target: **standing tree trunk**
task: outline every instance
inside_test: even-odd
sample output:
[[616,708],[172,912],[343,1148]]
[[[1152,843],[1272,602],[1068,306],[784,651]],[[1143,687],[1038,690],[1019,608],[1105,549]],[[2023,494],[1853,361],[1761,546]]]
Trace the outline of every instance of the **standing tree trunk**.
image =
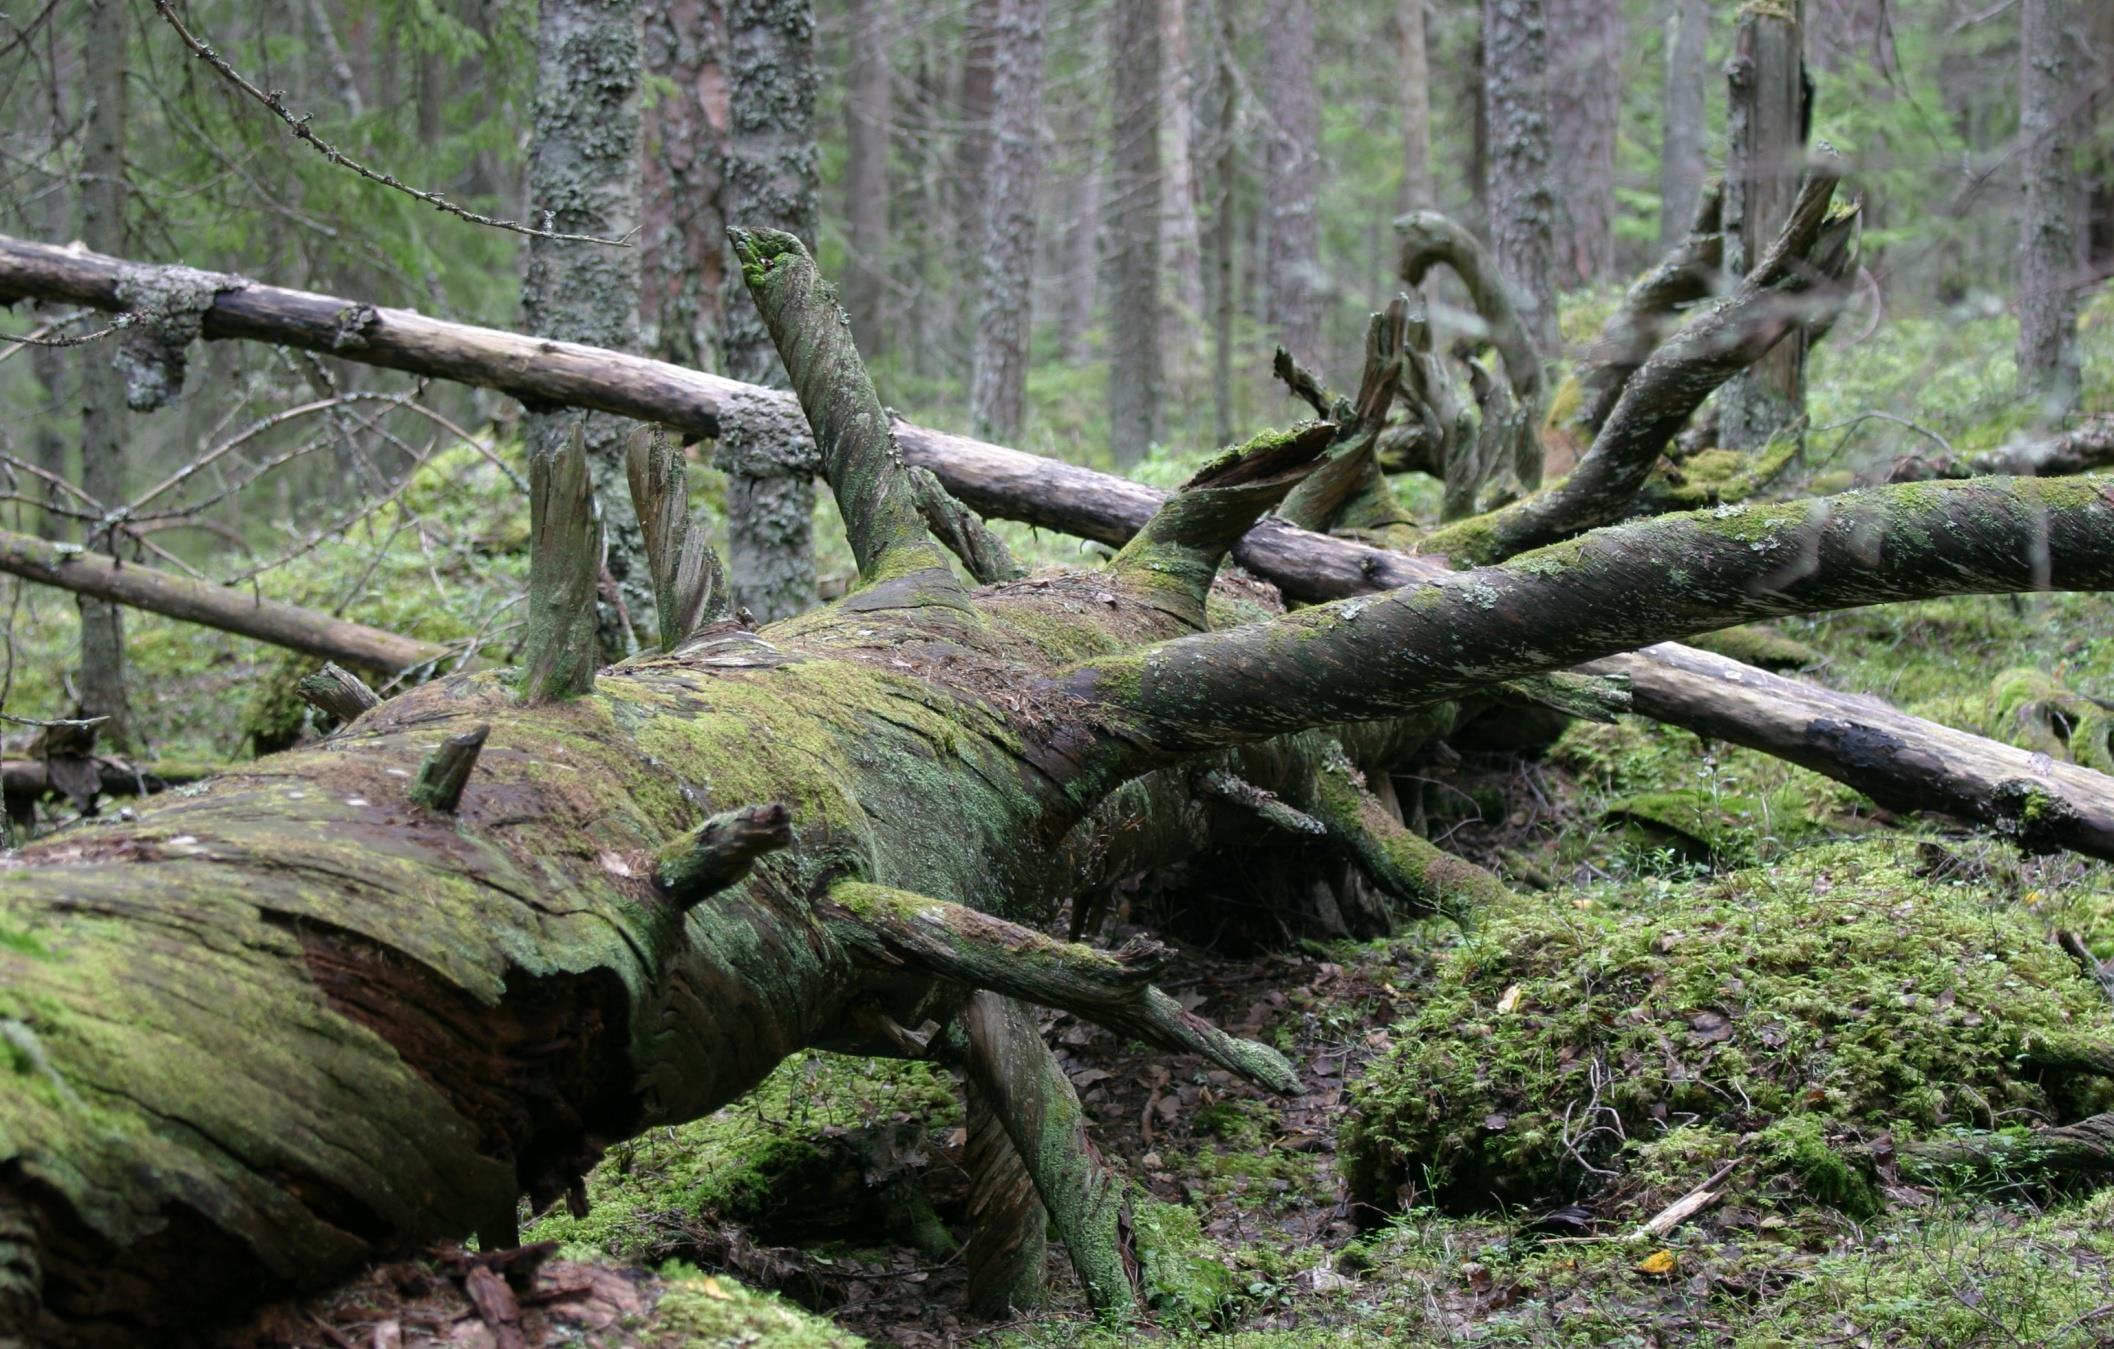
[[1558,199],[1557,282],[1560,289],[1595,284],[1612,274],[1616,132],[1622,92],[1623,25],[1618,0],[1547,0],[1551,63],[1548,89],[1553,133],[1553,167]]
[[1235,216],[1238,188],[1237,126],[1239,106],[1239,84],[1234,66],[1234,0],[1218,0],[1214,56],[1214,205],[1212,217],[1213,390],[1216,443],[1234,444],[1233,349],[1237,301],[1235,256],[1238,233]]
[[2079,17],[2069,0],[2021,0],[2020,129],[2023,189],[2017,289],[2020,326],[2017,361],[2021,390],[2038,398],[2044,415],[2060,415],[2077,399],[2081,362],[2076,331],[2076,289],[2080,271],[2071,168],[2072,139],[2069,106],[2076,98],[2070,29]]
[[848,262],[842,295],[854,329],[870,357],[879,357],[887,350],[888,326],[884,319],[888,280],[887,254],[890,211],[889,153],[893,121],[893,73],[891,46],[894,22],[893,0],[852,0],[848,13],[851,53],[849,79],[846,91],[847,155],[845,177]]
[[1484,102],[1489,133],[1488,196],[1490,216],[1488,234],[1498,265],[1530,334],[1545,352],[1554,348],[1557,340],[1557,312],[1553,262],[1555,217],[1550,116],[1546,83],[1548,44],[1543,0],[1483,0]]
[[[1803,59],[1803,0],[1742,7],[1738,19],[1733,56],[1729,62],[1728,151],[1723,200],[1724,255],[1727,280],[1736,280],[1755,265],[1788,216],[1799,189],[1810,116],[1810,86]],[[1803,413],[1806,334],[1803,324],[1793,324],[1781,342],[1763,359],[1728,382],[1720,394],[1720,444],[1744,451],[1761,447]]]
[[949,212],[952,265],[945,269],[949,279],[949,350],[954,358],[953,369],[966,370],[970,367],[980,283],[981,250],[996,73],[995,20],[988,4],[971,4],[962,18],[962,62],[955,109],[956,136]]
[[1127,467],[1142,458],[1158,437],[1162,377],[1159,261],[1161,170],[1160,141],[1162,66],[1160,4],[1166,0],[1118,0],[1111,30],[1114,89],[1109,213],[1111,242],[1110,355],[1109,401],[1111,449],[1118,467]]
[[1670,251],[1686,237],[1706,175],[1705,159],[1707,46],[1711,7],[1708,0],[1665,0],[1665,62],[1662,84],[1662,107],[1660,252]]
[[1431,124],[1430,81],[1424,0],[1398,0],[1396,14],[1399,48],[1398,80],[1401,94],[1404,149],[1403,161],[1404,175],[1401,208],[1404,212],[1436,209],[1437,204],[1431,157]]
[[[529,174],[530,213],[556,232],[623,238],[639,224],[641,10],[637,0],[542,0],[537,41],[537,86]],[[530,240],[522,300],[527,327],[539,336],[626,350],[638,346],[640,255],[635,248],[534,237]],[[630,606],[608,603],[628,588],[643,604],[647,591],[642,541],[625,482],[625,421],[609,415],[570,410],[532,414],[527,425],[531,454],[551,461],[578,436],[584,443],[590,480],[604,520],[607,571],[620,590],[604,597],[598,633],[604,655],[617,659],[635,649],[636,640],[621,616]]]
[[1036,221],[1042,151],[1040,131],[1044,67],[1044,0],[998,0],[995,12],[993,113],[985,171],[986,184],[976,339],[972,347],[970,415],[979,436],[1015,438],[1023,422],[1025,381],[1033,323],[1033,273],[1036,254]]
[[[126,6],[121,0],[89,0],[82,65],[87,111],[87,138],[81,162],[81,238],[91,248],[119,254],[125,249],[128,184],[125,162],[128,68]],[[125,495],[123,448],[130,434],[125,385],[108,342],[86,347],[80,377],[83,490],[106,511],[124,504]],[[97,732],[105,745],[120,750],[131,748],[130,715],[126,684],[122,609],[115,605],[84,598],[79,601],[81,652],[76,691],[82,715],[108,718]],[[85,546],[117,555],[117,542],[107,527],[88,531]]]
[[1170,281],[1169,301],[1163,313],[1165,332],[1163,347],[1174,358],[1177,387],[1184,387],[1196,364],[1197,336],[1205,309],[1199,208],[1200,182],[1196,120],[1196,91],[1191,58],[1187,6],[1190,0],[1161,0],[1163,21],[1164,111],[1167,133],[1166,185],[1162,199],[1162,256]]
[[[818,224],[816,149],[812,115],[816,85],[813,0],[731,0],[728,9],[730,141],[722,216],[732,225],[783,229],[813,246]],[[804,443],[764,434],[722,436],[715,460],[728,474],[729,568],[735,602],[766,623],[797,614],[812,606],[817,596],[812,544],[814,498],[812,453]],[[737,380],[788,388],[781,360],[747,295],[739,269],[729,269],[721,332],[726,372]]]
[[1278,343],[1303,360],[1320,360],[1327,354],[1320,350],[1324,280],[1319,266],[1317,209],[1320,180],[1320,104],[1315,55],[1315,17],[1312,0],[1270,0],[1263,28],[1271,51],[1258,76],[1271,124],[1266,143],[1265,208],[1268,232],[1264,265],[1268,275],[1269,312]]
[[672,86],[643,116],[641,270],[642,341],[662,360],[701,369],[709,367],[713,338],[718,329],[725,254],[724,223],[719,210],[728,125],[724,0],[654,0],[644,11],[643,53],[646,72]]

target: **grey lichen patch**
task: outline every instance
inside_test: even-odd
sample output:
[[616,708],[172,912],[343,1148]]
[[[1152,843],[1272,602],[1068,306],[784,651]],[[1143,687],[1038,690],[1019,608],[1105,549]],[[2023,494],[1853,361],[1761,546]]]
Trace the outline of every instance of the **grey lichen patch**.
[[204,315],[219,294],[247,286],[245,278],[184,267],[125,264],[119,268],[116,290],[127,329],[112,359],[124,377],[127,405],[135,411],[151,411],[167,405],[182,393],[189,347],[201,334]]

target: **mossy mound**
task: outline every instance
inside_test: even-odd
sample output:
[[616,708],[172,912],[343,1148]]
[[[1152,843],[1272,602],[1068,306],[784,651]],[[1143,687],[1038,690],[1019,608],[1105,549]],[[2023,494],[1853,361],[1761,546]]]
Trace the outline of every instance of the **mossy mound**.
[[1355,1088],[1341,1153],[1354,1196],[1378,1209],[1394,1208],[1405,1189],[1452,1207],[1563,1201],[1622,1173],[1667,1132],[1687,1125],[1733,1135],[1768,1134],[1758,1152],[1779,1169],[1807,1175],[1818,1199],[1851,1200],[1813,1148],[1891,1130],[1897,1139],[2031,1118],[2071,1119],[2114,1105],[2114,1093],[2100,1077],[2067,1070],[2114,1045],[2114,1021],[2100,993],[2011,901],[1972,880],[1927,880],[1914,843],[1890,841],[1811,848],[1770,867],[1645,891],[1628,903],[1615,891],[1528,900],[1497,913],[1439,963],[1417,1013],[1392,1029],[1392,1045]]
[[[742,1102],[683,1126],[655,1129],[616,1147],[586,1178],[589,1213],[576,1219],[559,1206],[524,1229],[525,1240],[558,1240],[567,1258],[654,1261],[685,1251],[684,1224],[708,1212],[736,1222],[769,1223],[828,1187],[818,1186],[817,1167],[841,1156],[829,1143],[849,1130],[893,1125],[940,1130],[959,1117],[959,1101],[947,1074],[925,1064],[849,1058],[816,1052],[791,1057]],[[860,1186],[864,1174],[851,1176],[836,1198],[847,1206],[874,1206],[871,1215],[846,1212],[846,1221],[867,1215],[877,1227],[896,1228],[903,1217],[888,1203],[890,1186]],[[906,1241],[925,1233],[901,1232]]]
[[728,1278],[700,1273],[694,1268],[673,1261],[660,1272],[667,1282],[646,1323],[654,1349],[742,1349],[767,1345],[779,1349],[856,1349],[867,1342],[769,1293],[756,1290]]

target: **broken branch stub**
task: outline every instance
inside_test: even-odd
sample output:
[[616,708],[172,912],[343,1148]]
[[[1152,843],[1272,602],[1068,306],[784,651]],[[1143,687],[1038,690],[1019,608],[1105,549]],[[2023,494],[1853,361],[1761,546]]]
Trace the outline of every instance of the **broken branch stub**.
[[792,838],[790,810],[781,803],[743,807],[713,815],[684,836],[663,848],[657,856],[652,879],[659,890],[685,910],[745,878],[760,857],[791,845]]
[[451,814],[457,810],[464,791],[492,728],[489,723],[481,723],[466,732],[450,737],[423,761],[409,793],[411,799],[417,804],[442,813]]
[[382,699],[360,679],[333,662],[327,662],[321,670],[302,677],[296,684],[298,694],[310,705],[344,723],[350,723],[364,712],[380,703]]

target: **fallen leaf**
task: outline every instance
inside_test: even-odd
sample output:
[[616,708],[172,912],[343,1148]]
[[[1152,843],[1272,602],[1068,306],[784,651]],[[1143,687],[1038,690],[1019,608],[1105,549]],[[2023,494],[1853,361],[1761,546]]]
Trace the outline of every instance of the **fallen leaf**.
[[732,1295],[726,1291],[716,1279],[710,1276],[705,1276],[697,1283],[698,1291],[707,1297],[716,1300],[732,1300]]

